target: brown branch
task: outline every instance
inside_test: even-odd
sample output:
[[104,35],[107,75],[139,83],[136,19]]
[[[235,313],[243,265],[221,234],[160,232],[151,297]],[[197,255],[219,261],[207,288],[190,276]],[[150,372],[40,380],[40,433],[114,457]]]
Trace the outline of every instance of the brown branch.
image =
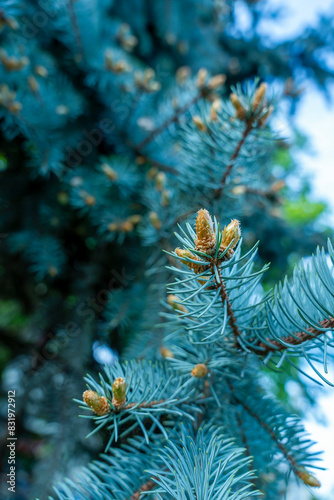
[[[248,457],[253,459],[253,458],[250,451],[249,446],[246,435],[243,428],[241,417],[239,412],[236,413],[236,418],[237,424],[240,430],[241,438],[243,445],[245,448],[245,455]],[[253,470],[251,466],[251,463],[249,463],[249,467],[250,471],[254,471]]]
[[169,172],[175,175],[179,175],[179,171],[172,166],[165,164],[157,160],[153,159],[150,158],[145,155],[141,157],[146,161],[159,169],[164,171]]
[[[238,337],[241,336],[241,332],[239,329],[235,315],[223,280],[219,266],[217,268],[220,280],[220,284],[215,277],[216,286],[220,289],[220,295],[223,305],[225,301],[227,305],[227,312],[229,317],[228,322],[231,328],[235,338],[236,343],[238,344]],[[211,266],[212,274],[214,275],[213,264],[212,262]]]
[[[281,338],[282,343],[278,340],[268,338],[266,339],[268,343],[261,341],[258,342],[252,346],[248,346],[249,349],[260,355],[266,355],[271,352],[286,350],[291,346],[297,346],[309,340],[316,338],[324,333],[324,331],[311,327],[303,331],[297,332],[292,335]],[[242,335],[242,333],[239,328],[237,322],[221,273],[219,266],[217,266],[220,282],[218,282],[215,276],[216,285],[220,290],[220,295],[223,305],[226,301],[227,311],[229,317],[228,322],[234,335],[236,347],[240,346],[242,349],[239,339]],[[319,322],[321,328],[330,330],[334,329],[334,317]],[[214,265],[217,264],[213,259],[210,265],[212,274],[214,275]]]
[[[270,352],[285,350],[292,346],[300,345],[306,341],[311,340],[323,334],[324,332],[315,328],[311,327],[303,331],[297,332],[293,334],[282,338],[282,343],[278,340],[271,339],[267,338],[267,341],[270,345],[262,341],[248,348],[264,356]],[[222,277],[220,268],[217,265],[218,272],[220,279],[220,284],[215,277],[215,281],[220,290],[220,294],[223,304],[226,300],[228,316],[229,316],[228,322],[233,332],[235,338],[236,344],[240,346],[239,337],[241,337],[241,332],[237,324],[237,321]],[[330,330],[330,329],[334,329],[334,317],[319,322],[322,328]],[[214,275],[213,266],[213,262],[211,265],[212,272]]]
[[141,403],[137,406],[138,403],[131,403],[126,405],[119,408],[119,410],[125,410],[130,409],[136,406],[138,407],[136,408],[151,408],[156,405],[165,402],[165,399],[161,399],[163,400],[154,400],[148,403],[144,401],[145,402]]
[[83,46],[79,25],[77,19],[77,18],[74,5],[74,0],[69,0],[67,3],[70,20],[74,34],[76,46],[78,51],[77,56],[79,56],[80,60],[83,58]]
[[151,491],[156,485],[156,483],[150,480],[149,480],[139,488],[139,490],[132,495],[129,500],[139,500],[140,496],[141,498],[141,493],[147,491]]
[[205,94],[205,89],[200,89],[197,95],[182,107],[178,108],[174,114],[169,118],[160,126],[153,130],[145,139],[135,146],[136,150],[140,152],[143,149],[167,128],[173,123],[178,121],[181,115],[188,111],[191,107],[197,103]]
[[[150,402],[146,402],[140,403],[138,406],[138,403],[130,403],[126,405],[122,406],[121,406],[115,410],[114,410],[114,412],[120,412],[118,411],[128,410],[134,407],[141,408],[151,408],[156,405],[163,403],[167,400],[166,399],[163,399],[159,400],[154,400]],[[198,398],[198,400],[199,400],[203,398]],[[111,411],[113,411],[113,410],[111,408]]]
[[214,198],[218,199],[221,195],[227,180],[230,175],[233,168],[235,164],[235,161],[238,157],[242,147],[246,140],[249,134],[253,128],[253,123],[250,119],[246,124],[243,134],[236,147],[234,152],[231,157],[228,165],[220,182],[220,187],[215,190],[214,194]]
[[[309,328],[305,331],[298,332],[291,336],[282,337],[283,342],[292,346],[300,345],[306,341],[313,339],[325,333],[320,330],[313,328]],[[271,344],[269,345],[264,342],[259,342],[256,346],[265,349],[265,351],[256,351],[261,354],[265,354],[279,350],[286,350],[289,346],[282,344],[279,340],[266,339]],[[334,317],[324,320],[320,322],[321,327],[329,330],[334,328]],[[254,345],[253,350],[255,350],[255,346]]]
[[247,404],[236,396],[235,397],[235,392],[232,385],[229,386],[233,392],[233,399],[245,409],[261,426],[270,436],[276,443],[278,447],[284,456],[291,465],[294,470],[296,469],[297,465],[295,458],[290,454],[284,445],[279,439],[272,428],[270,428],[268,424],[261,419],[258,414],[253,411]]

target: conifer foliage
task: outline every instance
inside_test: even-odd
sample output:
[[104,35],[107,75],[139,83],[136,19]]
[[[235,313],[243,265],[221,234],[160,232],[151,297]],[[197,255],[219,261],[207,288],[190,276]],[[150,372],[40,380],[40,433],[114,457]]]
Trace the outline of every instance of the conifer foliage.
[[[288,254],[308,255],[324,238],[310,222],[307,234],[287,222],[282,212],[283,199],[293,193],[284,181],[294,166],[283,162],[289,155],[289,144],[272,129],[271,120],[283,99],[294,107],[299,97],[299,74],[308,74],[322,87],[332,74],[312,53],[331,49],[331,21],[322,17],[319,31],[310,30],[298,39],[268,47],[257,29],[263,10],[258,1],[242,1],[253,21],[248,35],[239,31],[234,2],[210,0],[165,1],[57,0],[50,2],[4,0],[0,6],[0,128],[4,138],[0,152],[0,195],[3,226],[1,237],[1,346],[5,354],[4,387],[17,390],[17,425],[24,441],[17,460],[29,461],[29,498],[49,496],[62,500],[137,500],[141,498],[195,500],[283,499],[288,479],[293,478],[304,487],[320,486],[313,469],[318,467],[318,455],[296,415],[292,415],[264,388],[262,366],[278,371],[292,366],[299,372],[329,385],[327,356],[333,345],[334,250],[330,241],[305,262],[297,263],[292,276],[271,287],[275,277],[285,275]],[[276,77],[281,89],[275,96],[270,84]],[[18,492],[26,491],[25,476],[18,481]]]
[[[326,267],[320,252],[312,264],[325,272],[315,286],[305,279],[304,286],[299,285],[299,275],[280,289],[280,297],[274,292],[264,294],[258,286],[267,265],[257,272],[253,271],[254,247],[245,254],[241,254],[240,223],[235,219],[221,230],[217,219],[213,221],[208,211],[202,208],[197,214],[196,233],[190,225],[177,236],[183,247],[170,254],[183,265],[172,268],[177,277],[171,285],[173,293],[168,305],[166,334],[164,338],[167,360],[162,364],[144,361],[118,363],[105,369],[98,382],[88,376],[88,389],[82,397],[97,427],[93,432],[106,426],[110,434],[106,450],[111,449],[113,442],[123,442],[134,433],[142,438],[142,444],[160,447],[156,466],[145,471],[146,478],[130,498],[154,494],[157,498],[194,499],[244,499],[259,495],[262,490],[269,498],[276,493],[280,475],[289,472],[308,486],[319,487],[320,483],[310,471],[319,459],[298,418],[285,412],[260,386],[258,363],[270,361],[272,353],[277,354],[276,367],[296,355],[303,355],[312,366],[318,349],[325,359],[328,347],[332,345],[333,318],[326,311],[334,296],[325,284],[332,276],[334,256],[329,242],[330,265]],[[106,480],[102,473],[104,463],[96,463],[93,469],[97,474],[93,481],[104,493],[103,498],[127,498],[128,483],[120,490],[111,474]],[[281,322],[275,310],[283,300],[291,301],[297,309],[289,312],[286,304],[286,321],[281,312]],[[73,495],[88,490],[91,476],[87,475],[89,480],[72,487]],[[62,500],[67,499],[67,487],[57,495]],[[297,285],[300,293],[291,294],[291,288]],[[322,295],[323,303],[317,302],[314,297]],[[130,450],[130,454],[142,453],[140,445],[138,451]],[[318,375],[325,380],[324,376],[314,367]],[[95,498],[86,494],[81,498]],[[241,448],[233,447],[236,441]]]

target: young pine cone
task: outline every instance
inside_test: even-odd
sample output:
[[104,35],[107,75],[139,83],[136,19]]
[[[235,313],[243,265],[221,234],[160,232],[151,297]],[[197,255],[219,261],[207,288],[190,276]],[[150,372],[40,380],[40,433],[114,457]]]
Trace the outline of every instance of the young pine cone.
[[94,412],[96,415],[101,416],[108,414],[110,412],[110,408],[109,404],[107,400],[104,396],[101,396],[94,391],[90,390],[86,390],[83,394],[83,400]]
[[210,215],[208,211],[204,209],[198,211],[196,223],[196,231],[197,239],[195,240],[196,250],[200,251],[204,253],[210,254],[214,253],[216,246],[216,238],[213,226],[213,222]]

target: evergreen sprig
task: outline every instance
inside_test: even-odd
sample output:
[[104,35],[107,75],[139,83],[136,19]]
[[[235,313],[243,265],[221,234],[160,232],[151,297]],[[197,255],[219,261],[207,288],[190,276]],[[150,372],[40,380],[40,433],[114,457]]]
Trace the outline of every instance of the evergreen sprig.
[[[278,297],[263,293],[259,280],[268,266],[255,273],[253,269],[255,249],[242,256],[240,252],[241,240],[240,223],[235,219],[221,230],[217,220],[212,221],[209,211],[201,209],[197,216],[195,232],[188,224],[188,232],[178,237],[184,248],[177,248],[171,255],[183,263],[183,268],[170,268],[182,276],[173,285],[173,292],[179,295],[169,295],[167,305],[171,311],[165,315],[173,329],[165,338],[165,364],[156,364],[144,361],[110,365],[105,368],[106,380],[101,374],[99,384],[89,375],[86,379],[90,390],[84,393],[84,402],[97,414],[92,417],[97,425],[93,433],[105,426],[111,433],[106,450],[116,441],[124,442],[138,432],[144,436],[145,446],[163,443],[166,438],[168,443],[161,453],[157,469],[149,468],[150,476],[130,498],[153,493],[157,498],[238,500],[259,494],[251,485],[252,480],[264,490],[273,492],[271,481],[266,481],[265,471],[270,467],[278,474],[281,467],[309,486],[320,486],[319,482],[309,471],[310,467],[320,468],[316,465],[319,453],[313,450],[313,442],[309,440],[298,417],[290,415],[261,389],[254,370],[257,362],[263,358],[261,350],[257,351],[246,338],[255,336],[256,329],[246,325],[265,324],[263,320],[268,310],[268,303]],[[317,257],[321,264],[314,258],[312,264],[318,270],[317,283],[329,285],[331,267],[323,268],[327,261],[324,253],[318,252]],[[238,441],[242,448],[235,447],[232,443],[236,428],[239,429]],[[264,474],[256,479],[253,470],[254,466]],[[218,430],[213,424],[218,418],[224,425]],[[296,280],[306,275],[300,270],[294,274]],[[321,313],[330,306],[326,301],[320,309]],[[220,326],[219,334],[212,322]],[[187,417],[189,424],[180,424]],[[248,361],[246,355],[253,354]],[[98,465],[98,472],[104,466]],[[169,430],[172,423],[174,431]],[[308,299],[314,299],[313,293]]]
[[[213,239],[212,245],[207,247],[207,253],[199,250],[198,237],[188,223],[186,234],[182,229],[182,236],[176,235],[184,247],[170,254],[185,264],[188,269],[171,267],[172,272],[182,276],[168,287],[177,298],[175,304],[180,307],[169,306],[171,312],[164,315],[169,319],[175,335],[180,339],[183,329],[188,330],[188,341],[200,345],[207,342],[215,344],[211,359],[218,359],[228,346],[249,353],[255,353],[264,357],[266,363],[273,362],[276,356],[275,366],[279,368],[285,360],[292,363],[295,356],[302,356],[321,379],[332,386],[330,381],[320,373],[314,362],[320,362],[315,349],[320,352],[325,373],[327,373],[327,350],[333,346],[333,251],[332,243],[328,242],[328,256],[319,248],[307,266],[302,262],[296,266],[291,280],[287,279],[267,294],[263,293],[260,283],[263,274],[269,267],[264,265],[259,271],[252,271],[257,245],[241,257],[241,244],[225,235],[227,244],[223,246],[224,232],[228,235],[229,225],[222,232],[216,219],[213,223],[208,212],[201,210],[197,219],[197,226],[204,217],[209,221],[207,232]],[[232,221],[231,226],[239,224]]]
[[[58,487],[58,498],[136,500],[150,490],[162,498],[241,498],[253,495],[252,482],[271,499],[280,499],[283,476],[288,469],[309,486],[319,483],[306,469],[315,462],[296,419],[291,418],[258,387],[262,360],[277,370],[287,362],[302,370],[305,359],[324,379],[318,360],[327,368],[327,354],[332,346],[333,272],[325,251],[319,251],[310,264],[297,266],[294,277],[265,294],[262,287],[269,256],[280,276],[290,253],[306,254],[323,240],[316,227],[308,223],[309,237],[290,225],[282,216],[281,192],[292,193],[283,181],[294,168],[288,144],[272,131],[270,118],[279,100],[286,99],[293,108],[300,95],[300,75],[309,74],[322,87],[333,72],[317,60],[317,53],[332,52],[332,20],[322,18],[318,31],[309,30],[294,41],[269,46],[256,27],[266,9],[251,0],[242,2],[253,23],[245,36],[237,27],[234,2],[183,0],[179,2],[132,0],[123,3],[110,0],[57,0],[50,2],[3,0],[0,10],[0,127],[4,138],[0,153],[0,194],[4,228],[1,238],[2,307],[15,292],[15,310],[22,311],[13,328],[3,319],[1,329],[4,357],[12,355],[8,373],[16,372],[22,407],[18,413],[18,428],[37,432],[27,446],[35,489],[26,494],[46,496],[56,474],[77,466],[106,439],[107,451],[104,457]],[[100,369],[99,348],[112,359],[98,381],[89,375],[81,404],[90,415],[78,425],[73,415],[72,397],[82,391],[81,373]],[[279,96],[275,100],[265,82],[254,77],[257,73],[267,82],[279,75]],[[240,225],[235,219],[224,228],[216,222],[233,218],[242,220],[246,254],[240,238]],[[203,209],[195,233],[190,225],[203,205],[217,218],[213,221]],[[92,418],[95,424],[93,440],[81,441]],[[32,452],[36,437],[52,454]],[[157,451],[166,445],[168,449],[162,463]],[[166,299],[165,285],[176,275]],[[123,268],[132,279],[123,279]],[[180,235],[172,236],[179,223]],[[121,361],[114,363],[115,350]]]
[[[91,376],[87,376],[86,380],[89,388],[101,397],[106,398],[109,404],[109,408],[98,416],[88,416],[84,418],[93,418],[97,426],[91,434],[105,427],[110,431],[111,435],[106,447],[107,451],[113,442],[132,434],[139,429],[147,444],[155,430],[167,437],[165,426],[173,426],[176,419],[183,418],[194,420],[196,412],[200,411],[196,402],[198,397],[191,385],[192,381],[173,371],[164,364],[148,362],[132,362],[118,363],[114,365],[105,367],[106,379],[100,374],[99,382],[94,381]],[[116,380],[122,380],[124,385],[124,394],[121,402],[117,401],[115,384]]]
[[246,469],[252,459],[243,456],[243,449],[236,446],[231,439],[226,439],[222,434],[222,429],[217,429],[212,425],[207,425],[199,429],[195,437],[192,429],[182,424],[180,430],[171,435],[165,448],[161,450],[161,460],[163,464],[159,469],[149,471],[158,485],[158,489],[153,492],[159,499],[172,498],[179,500],[204,500],[208,499],[217,500],[241,500],[259,495],[252,487],[251,480],[254,474]]

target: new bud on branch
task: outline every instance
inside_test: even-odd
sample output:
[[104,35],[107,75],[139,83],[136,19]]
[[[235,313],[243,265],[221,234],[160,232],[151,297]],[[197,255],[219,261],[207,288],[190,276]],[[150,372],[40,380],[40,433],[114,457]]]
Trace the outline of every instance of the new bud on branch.
[[169,296],[168,294],[167,301],[168,303],[174,310],[187,313],[188,311],[186,307],[179,303],[181,299],[178,296],[171,294]]
[[[200,261],[199,257],[188,250],[183,249],[179,248],[175,248],[175,252],[179,257],[184,258]],[[187,260],[181,260],[181,262],[185,264],[197,274],[201,273],[203,270],[203,266],[199,265],[196,264]]]
[[226,254],[227,258],[231,258],[234,252],[234,249],[238,242],[241,236],[241,230],[239,220],[233,219],[229,225],[225,226],[222,235],[222,241],[220,247],[220,251],[224,251],[231,245],[229,249]]
[[195,365],[191,372],[191,375],[196,378],[202,378],[206,376],[208,372],[208,369],[206,365],[201,363],[202,364],[199,364]]
[[[211,217],[209,213],[205,208],[198,211],[196,222],[196,233],[195,246],[194,250],[207,254],[206,256],[200,257],[187,249],[175,248],[176,255],[181,258],[181,262],[185,264],[197,274],[202,273],[207,267],[205,264],[197,264],[189,260],[203,262],[203,259],[208,261],[208,266],[213,259],[217,249],[217,236],[214,230],[214,225]],[[222,239],[219,247],[218,256],[224,252],[223,260],[228,260],[232,258],[236,246],[241,236],[240,222],[234,218],[224,229],[221,235]],[[170,297],[167,302],[176,310],[176,307]],[[182,312],[181,305],[177,309]]]
[[213,223],[210,215],[208,211],[204,209],[198,211],[196,223],[196,231],[197,239],[195,240],[196,250],[206,253],[210,254],[214,252],[216,244],[216,238],[213,227]]
[[253,102],[253,111],[256,111],[264,98],[267,90],[267,84],[265,83],[261,83],[255,94]]
[[110,412],[110,408],[109,404],[107,400],[104,396],[100,396],[99,394],[94,391],[90,390],[86,390],[83,394],[83,400],[86,404],[88,406],[99,416],[102,416],[107,414]]
[[247,126],[251,129],[256,121],[258,127],[262,127],[264,125],[274,109],[273,106],[268,103],[268,99],[266,98],[267,88],[267,84],[263,82],[256,90],[252,101],[250,104],[243,100],[242,96],[240,97],[234,92],[230,94],[230,100],[236,111],[235,118],[245,122]]
[[295,472],[296,474],[306,485],[314,487],[320,487],[321,483],[318,481],[316,477],[312,475],[303,467],[298,467]]
[[115,408],[119,408],[125,405],[126,403],[126,395],[127,385],[124,379],[125,378],[120,377],[116,378],[112,385],[113,397],[112,403]]

